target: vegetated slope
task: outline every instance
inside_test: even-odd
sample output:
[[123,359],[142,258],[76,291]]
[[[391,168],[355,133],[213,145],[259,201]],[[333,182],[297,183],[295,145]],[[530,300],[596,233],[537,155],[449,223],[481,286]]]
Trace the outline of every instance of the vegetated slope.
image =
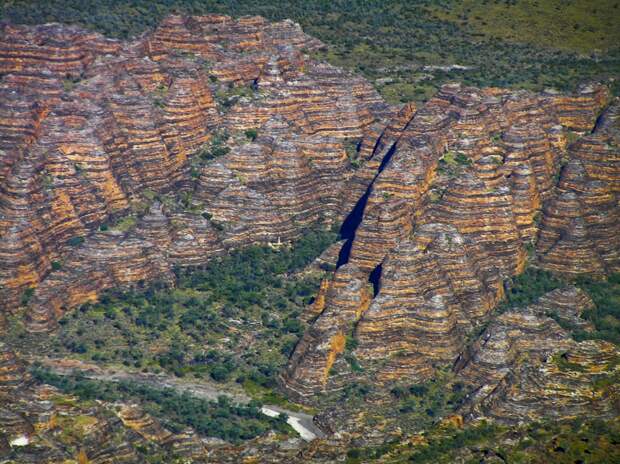
[[[501,427],[486,423],[460,430],[450,427],[437,428],[423,437],[417,437],[415,445],[407,444],[391,444],[378,448],[355,448],[349,451],[348,464],[357,464],[363,462],[370,462],[379,464],[432,463],[451,464],[457,462],[564,463],[579,461],[600,464],[619,461],[620,457],[620,448],[617,443],[620,426],[617,420],[609,422],[579,418],[562,423],[548,422],[536,423],[515,427]],[[371,456],[366,461],[362,456]]]
[[[272,20],[290,18],[301,23],[305,30],[325,42],[329,49],[320,55],[334,64],[354,69],[370,79],[390,102],[428,99],[442,83],[456,79],[474,85],[516,86],[539,90],[550,85],[569,91],[585,78],[620,75],[620,58],[617,2],[610,0],[603,2],[573,1],[568,4],[554,1],[472,1],[464,5],[460,2],[423,0],[413,1],[389,0],[324,2],[319,0],[267,1],[244,0],[234,3],[216,0],[132,2],[102,1],[70,2],[59,0],[35,3],[16,0],[3,3],[3,17],[12,21],[33,24],[52,21],[79,24],[113,37],[130,37],[154,27],[168,14],[175,11],[186,11],[192,14],[221,13],[235,16],[261,15]],[[455,64],[469,69],[454,68]]]
[[[2,372],[0,379],[0,459],[8,463],[116,463],[130,464],[147,462],[157,464],[181,462],[238,462],[246,447],[233,444],[245,440],[253,444],[254,451],[287,462],[287,452],[279,452],[272,443],[287,439],[293,432],[286,424],[283,418],[270,418],[260,413],[259,404],[235,405],[222,396],[216,401],[208,401],[185,394],[180,394],[169,388],[161,389],[125,382],[94,382],[79,376],[61,377],[44,370],[34,369],[32,378],[8,345],[0,342],[0,365]],[[261,437],[267,430],[278,430],[277,440]],[[204,440],[205,435],[211,437],[208,445]]]
[[300,316],[315,295],[324,272],[318,269],[298,275],[292,275],[306,266],[331,244],[336,234],[324,231],[309,231],[290,249],[286,248],[276,251],[268,247],[250,247],[215,260],[198,268],[176,269],[176,284],[174,290],[160,282],[147,283],[147,288],[123,292],[111,291],[103,294],[97,303],[88,303],[59,320],[59,329],[49,334],[29,335],[15,318],[9,332],[11,345],[28,353],[47,352],[101,365],[122,366],[158,373],[162,371],[181,377],[187,376],[247,387],[251,393],[260,393],[261,389],[275,387],[275,379],[304,329]]
[[[179,270],[177,288],[169,288],[155,282],[141,290],[105,293],[98,303],[85,305],[62,319],[58,330],[48,334],[28,334],[17,318],[11,318],[0,348],[0,456],[22,463],[62,462],[84,456],[91,462],[133,463],[138,462],[166,463],[178,461],[236,463],[250,452],[262,460],[267,457],[275,462],[292,462],[303,446],[283,418],[269,418],[259,412],[261,402],[288,405],[285,399],[273,391],[277,373],[304,327],[298,316],[315,294],[324,267],[334,266],[336,254],[330,251],[315,260],[332,242],[335,234],[321,230],[308,232],[291,248],[251,247],[231,254],[198,268]],[[239,405],[225,396],[215,401],[198,397],[190,390],[176,391],[161,372],[177,376],[181,385],[185,379],[202,382],[227,393],[239,393],[242,389],[258,400]],[[152,376],[168,387],[124,380],[88,379],[82,374],[96,372],[102,365],[111,370]],[[27,435],[30,446],[10,448],[8,442]],[[33,379],[22,363],[24,357],[35,363]],[[65,375],[57,375],[50,367],[64,367]],[[70,371],[72,366],[80,368],[73,376]]]

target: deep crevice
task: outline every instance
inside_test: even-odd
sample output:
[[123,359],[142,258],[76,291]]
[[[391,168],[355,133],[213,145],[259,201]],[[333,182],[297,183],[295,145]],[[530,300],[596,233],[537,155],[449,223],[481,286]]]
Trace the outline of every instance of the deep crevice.
[[383,158],[377,173],[363,195],[357,202],[352,210],[344,221],[340,229],[340,236],[347,241],[340,251],[337,263],[337,268],[348,263],[352,246],[356,231],[362,221],[365,208],[373,186],[374,182],[390,161],[396,150],[396,143],[394,143]]
[[354,238],[355,238],[355,233],[361,222],[363,217],[363,213],[371,191],[372,182],[362,197],[360,198],[351,212],[347,217],[343,223],[340,230],[340,234],[342,238],[347,240],[340,251],[337,264],[337,268],[348,262]]
[[363,217],[363,213],[369,196],[371,191],[371,186],[369,186],[364,194],[357,202],[353,209],[346,218],[340,229],[340,234],[343,239],[351,240],[354,238],[356,230],[361,222]]
[[380,288],[380,283],[382,272],[382,263],[381,263],[375,267],[371,273],[369,277],[369,281],[373,286],[373,297],[376,297],[378,295]]
[[390,161],[396,150],[396,141],[391,147],[384,157],[378,169],[378,173],[377,174],[373,180],[373,184],[376,178],[385,168]]
[[590,134],[594,134],[599,131],[603,126],[604,128],[604,124],[606,121],[606,117],[607,113],[610,109],[612,107],[613,99],[612,102],[611,102],[605,106],[598,115],[594,124],[590,132]]

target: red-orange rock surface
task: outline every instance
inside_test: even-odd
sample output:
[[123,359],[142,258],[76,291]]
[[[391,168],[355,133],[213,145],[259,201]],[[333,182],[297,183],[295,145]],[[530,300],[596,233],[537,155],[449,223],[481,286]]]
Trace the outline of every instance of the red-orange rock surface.
[[575,318],[581,311],[592,306],[592,301],[573,286],[547,294],[530,307],[511,310],[497,317],[457,362],[455,369],[460,378],[470,387],[472,392],[462,408],[468,418],[489,417],[503,422],[514,423],[533,419],[584,416],[614,416],[613,402],[617,400],[618,393],[614,386],[608,389],[604,380],[616,375],[620,353],[612,343],[590,340],[577,343],[552,319],[545,314],[553,313],[561,317]]
[[[452,363],[463,349],[467,333],[486,320],[503,296],[503,281],[522,272],[534,247],[543,215],[538,248],[541,266],[561,272],[616,272],[619,249],[617,201],[613,187],[618,174],[614,145],[594,142],[617,131],[614,104],[594,132],[567,148],[568,130],[592,130],[608,94],[603,87],[586,87],[573,96],[465,88],[459,85],[447,85],[425,105],[412,112],[397,115],[390,127],[405,127],[399,131],[389,128],[377,136],[377,141],[359,147],[369,166],[375,157],[381,160],[375,176],[355,174],[354,183],[368,189],[344,223],[343,231],[350,241],[342,248],[340,263],[359,269],[356,280],[373,282],[376,294],[369,307],[358,319],[349,319],[349,334],[358,342],[352,354],[382,382],[413,377],[420,381],[431,377],[435,367]],[[327,346],[330,334],[318,339],[313,326],[296,349],[283,382],[284,388],[303,399],[315,392],[337,388],[337,378],[318,381],[324,365],[338,363],[332,359],[334,350],[307,350],[307,346]],[[341,327],[339,309],[326,298],[315,327]],[[341,290],[334,284],[322,292],[336,301]],[[375,146],[372,154],[365,153],[364,146]],[[568,165],[561,169],[560,159],[568,159]],[[411,119],[402,123],[404,115]]]
[[[31,27],[3,25],[0,37],[0,275],[0,296],[3,311],[13,311],[24,302],[32,306],[28,313],[31,330],[47,330],[64,310],[94,298],[107,287],[134,285],[157,277],[169,281],[171,265],[197,265],[230,247],[296,239],[303,228],[316,223],[332,224],[341,220],[345,213],[340,207],[343,196],[350,197],[345,185],[353,170],[344,150],[344,139],[360,138],[368,127],[394,112],[364,79],[309,58],[305,53],[323,47],[320,42],[304,34],[291,20],[273,24],[259,17],[237,19],[215,15],[202,17],[169,17],[154,31],[128,44],[72,27],[53,25]],[[229,135],[223,142],[229,154],[208,161],[206,154],[215,133]],[[97,232],[98,228],[131,214],[138,227],[123,227],[121,232]],[[154,204],[156,196],[170,192],[186,200],[184,208]],[[254,129],[259,136],[251,143],[243,133]]]
[[424,104],[391,108],[365,79],[310,58],[307,53],[323,46],[290,21],[271,23],[259,17],[233,18],[215,15],[201,17],[170,16],[151,32],[132,42],[115,41],[72,27],[53,25],[21,28],[3,24],[0,39],[0,295],[3,313],[24,305],[30,331],[49,331],[66,310],[98,297],[104,289],[133,286],[155,280],[173,283],[172,267],[200,265],[230,249],[261,243],[295,241],[309,225],[341,225],[344,239],[335,274],[323,283],[312,308],[304,316],[312,324],[296,347],[281,380],[284,388],[298,398],[340,388],[352,375],[351,356],[380,383],[405,377],[424,382],[437,368],[454,362],[465,349],[467,336],[487,322],[503,296],[505,280],[521,273],[529,258],[542,268],[567,275],[612,273],[620,270],[618,99],[606,108],[610,92],[602,85],[583,86],[574,95],[472,88],[450,83]]
[[617,98],[601,117],[599,123],[593,132],[570,145],[568,149],[569,162],[562,169],[558,185],[551,198],[546,202],[537,247],[540,263],[543,268],[556,272],[569,275],[588,273],[601,275],[620,271],[620,183],[620,118],[618,114],[620,103]]

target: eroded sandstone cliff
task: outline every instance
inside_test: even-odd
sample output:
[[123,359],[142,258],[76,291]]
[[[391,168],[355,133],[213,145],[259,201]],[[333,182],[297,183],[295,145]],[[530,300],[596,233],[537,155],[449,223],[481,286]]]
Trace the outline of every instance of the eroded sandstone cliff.
[[[383,414],[387,387],[403,382],[421,384],[447,372],[468,390],[450,424],[487,418],[505,424],[586,415],[607,418],[617,415],[618,348],[601,340],[575,341],[566,327],[594,330],[580,315],[595,306],[586,294],[572,285],[550,293],[524,308],[499,308],[513,279],[530,264],[570,279],[585,273],[598,278],[620,271],[620,104],[603,85],[585,85],[572,95],[446,85],[424,105],[387,106],[368,81],[309,57],[323,45],[289,21],[270,23],[259,17],[234,18],[212,15],[201,17],[170,16],[153,31],[130,42],[119,42],[66,25],[0,26],[0,331],[6,330],[5,314],[23,313],[30,332],[51,331],[64,312],[99,297],[105,289],[140,286],[157,281],[175,285],[175,266],[200,266],[232,249],[267,243],[276,249],[299,238],[309,226],[340,227],[342,239],[313,265],[334,268],[301,318],[309,324],[280,377],[281,388],[295,401],[313,403],[321,395],[344,390],[360,379],[370,379],[380,392],[370,400]],[[242,446],[219,443],[210,448],[190,429],[175,433],[136,405],[83,404],[49,387],[35,385],[12,348],[0,343],[0,400],[10,398],[0,411],[0,449],[10,450],[9,438],[35,437],[28,462],[137,462],[143,446],[198,461],[245,462],[333,461],[351,437],[381,443],[388,432],[400,437],[399,425],[385,414],[385,431],[346,409],[322,411],[317,420],[328,431],[355,429],[354,433],[305,445],[268,434]],[[80,433],[57,437],[60,416]]]
[[573,286],[547,294],[536,303],[528,307],[507,311],[496,318],[455,364],[456,373],[470,386],[472,392],[462,409],[467,418],[489,417],[502,422],[516,423],[547,418],[561,419],[572,416],[615,417],[614,400],[618,393],[615,387],[610,388],[605,379],[613,379],[617,374],[620,353],[615,345],[602,341],[589,340],[577,343],[550,315],[577,322],[582,311],[592,307],[592,302],[580,291]]
[[[431,378],[437,367],[452,363],[465,347],[467,334],[486,321],[503,297],[507,280],[523,271],[527,261],[563,275],[574,275],[586,272],[601,276],[618,271],[618,182],[617,99],[597,121],[597,116],[609,100],[604,87],[584,87],[578,95],[567,96],[487,89],[481,90],[452,85],[446,86],[423,107],[405,114],[411,119],[403,125],[401,112],[391,125],[405,128],[399,132],[389,128],[379,134],[366,166],[377,156],[383,160],[374,177],[367,176],[367,191],[344,224],[349,240],[341,253],[340,266],[330,287],[326,282],[320,293],[327,296],[317,320],[299,345],[283,378],[284,387],[302,401],[317,391],[340,389],[342,375],[325,376],[325,367],[338,363],[344,351],[330,344],[334,331],[354,339],[352,354],[381,381],[387,382],[405,378],[421,381]],[[373,283],[375,295],[371,303],[360,304],[354,311],[342,311],[336,302],[351,295],[337,278],[344,269],[355,269],[356,281]],[[351,370],[342,359],[338,365],[344,373]]]
[[[295,239],[308,225],[338,223],[344,214],[340,206],[343,197],[350,201],[345,183],[354,171],[345,151],[345,139],[360,138],[366,128],[394,112],[365,80],[308,57],[307,53],[323,46],[290,21],[272,24],[259,17],[235,19],[215,15],[203,17],[169,17],[155,31],[127,44],[71,27],[56,25],[30,27],[3,25],[0,43],[1,106],[0,143],[0,288],[3,311],[15,311],[20,304],[27,304],[31,330],[48,330],[66,309],[95,298],[103,289],[159,279],[170,282],[172,265],[199,265],[228,248]],[[184,195],[184,209],[158,203],[155,197],[170,192]],[[129,215],[132,220],[116,231],[114,222]]]

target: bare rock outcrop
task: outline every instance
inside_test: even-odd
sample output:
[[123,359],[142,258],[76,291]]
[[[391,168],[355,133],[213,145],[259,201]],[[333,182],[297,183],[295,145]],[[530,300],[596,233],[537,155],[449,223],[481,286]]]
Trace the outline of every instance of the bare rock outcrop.
[[584,273],[602,275],[620,271],[620,211],[619,207],[620,175],[620,119],[617,114],[620,103],[617,98],[599,119],[605,123],[599,124],[592,133],[574,142],[568,149],[569,161],[562,169],[558,186],[553,194],[545,204],[544,213],[537,244],[537,250],[541,266],[546,269],[569,276]]
[[[345,140],[361,138],[372,124],[378,124],[395,112],[364,79],[312,59],[306,53],[324,46],[291,21],[271,23],[260,17],[233,19],[219,14],[201,17],[170,16],[153,31],[131,42],[114,41],[81,29],[56,24],[32,27],[3,24],[0,36],[0,204],[0,297],[3,311],[14,311],[22,304],[33,305],[27,313],[32,331],[48,330],[65,310],[96,297],[105,288],[136,285],[157,278],[170,281],[172,265],[199,265],[228,249],[254,244],[295,240],[307,226],[340,222],[345,213],[340,206],[344,196],[350,199],[346,184],[354,170],[345,150]],[[138,223],[136,230],[124,228],[121,235],[97,230],[128,216]],[[157,206],[157,198],[171,193],[188,200],[184,208]]]
[[615,385],[608,380],[617,376],[617,364],[620,354],[613,344],[597,340],[575,342],[547,313],[566,320],[575,321],[582,310],[592,306],[592,301],[573,286],[546,294],[536,303],[526,308],[510,310],[497,317],[456,363],[455,369],[460,378],[470,387],[471,392],[461,409],[468,419],[477,419],[487,417],[501,422],[516,423],[547,418],[562,419],[567,417],[582,416],[612,417],[618,412],[613,409],[619,393]]
[[[393,124],[379,135],[368,158],[366,167],[377,157],[381,161],[365,192],[345,221],[343,231],[349,240],[342,248],[339,265],[356,266],[362,274],[356,278],[373,283],[376,296],[348,333],[358,347],[353,353],[363,367],[371,370],[378,381],[390,381],[411,376],[420,381],[430,378],[436,367],[452,363],[465,347],[466,335],[489,318],[492,310],[503,297],[503,281],[522,272],[528,259],[536,249],[542,267],[560,272],[594,272],[603,274],[616,271],[617,244],[617,200],[609,183],[617,175],[611,148],[590,141],[614,131],[614,104],[595,132],[568,146],[569,130],[592,130],[609,93],[602,87],[586,87],[574,96],[470,88],[448,84],[421,108],[396,115]],[[312,340],[306,335],[294,354],[282,387],[305,399],[314,392],[338,388],[337,378],[318,385],[312,372],[327,360],[328,352],[309,355],[305,344],[323,345],[328,339]],[[314,325],[338,327],[338,309],[321,296],[339,291],[334,285],[318,295],[325,307]],[[561,170],[561,159],[569,161]],[[406,124],[401,119],[411,116]]]

